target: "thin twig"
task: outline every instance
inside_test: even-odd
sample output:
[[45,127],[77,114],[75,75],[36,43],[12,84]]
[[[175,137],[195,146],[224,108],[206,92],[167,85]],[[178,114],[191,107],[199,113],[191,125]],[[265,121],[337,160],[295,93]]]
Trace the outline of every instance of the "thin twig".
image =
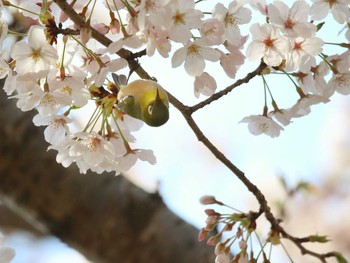
[[261,62],[259,66],[253,71],[249,73],[243,78],[242,79],[238,79],[235,83],[216,93],[211,96],[205,100],[191,107],[191,111],[194,112],[219,99],[230,92],[235,88],[242,85],[247,83],[253,78],[261,74],[261,72],[268,66],[263,62]]
[[203,133],[194,120],[191,116],[193,112],[191,108],[183,104],[173,96],[169,93],[169,98],[172,103],[182,114],[186,120],[188,124],[195,134],[198,140],[204,144],[216,158],[222,162],[227,168],[235,174],[238,178],[257,199],[260,206],[260,210],[257,217],[264,211],[266,217],[276,231],[281,229],[281,228],[277,219],[273,215],[268,205],[265,197],[262,193],[245,175],[240,169],[236,166],[219,150],[215,146]]

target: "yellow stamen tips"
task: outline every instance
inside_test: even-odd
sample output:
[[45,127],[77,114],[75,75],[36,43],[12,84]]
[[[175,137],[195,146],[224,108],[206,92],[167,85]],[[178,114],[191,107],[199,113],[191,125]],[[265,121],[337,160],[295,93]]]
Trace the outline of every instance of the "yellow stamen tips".
[[32,59],[36,62],[41,58],[41,54],[40,51],[42,50],[36,50],[32,49]]
[[173,17],[174,24],[185,24],[184,15],[184,14],[179,12],[178,10]]
[[238,17],[236,17],[232,14],[227,13],[224,19],[224,22],[226,26],[236,27],[238,23],[237,18]]
[[285,28],[289,28],[289,29],[293,28],[294,24],[295,26],[295,21],[294,20],[289,18],[285,23],[284,26],[285,24]]
[[72,89],[68,86],[66,85],[62,87],[62,91],[67,94],[70,95],[72,94]]
[[45,107],[49,106],[53,106],[57,104],[56,103],[55,99],[51,96],[47,94],[46,93],[40,102],[39,105]]
[[66,123],[66,122],[63,118],[61,119],[57,119],[53,121],[49,121],[49,124],[55,128],[55,129],[59,129],[59,128],[64,126]]
[[337,0],[328,0],[329,7],[332,8],[333,4],[337,3],[339,1]]
[[98,148],[101,143],[101,140],[99,138],[93,137],[95,138],[90,138],[86,143],[86,145],[89,151],[92,152],[96,152]]
[[270,47],[274,46],[274,41],[276,40],[269,38],[268,38],[264,40],[264,43],[266,47]]
[[198,45],[192,44],[194,45],[189,46],[187,50],[187,55],[191,55],[191,56],[195,55],[200,54],[200,47]]

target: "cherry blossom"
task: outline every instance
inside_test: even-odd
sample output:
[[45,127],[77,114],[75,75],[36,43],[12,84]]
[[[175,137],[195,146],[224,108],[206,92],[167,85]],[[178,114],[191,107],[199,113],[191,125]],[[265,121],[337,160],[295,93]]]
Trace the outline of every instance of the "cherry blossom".
[[223,69],[227,75],[231,78],[235,78],[236,74],[236,73],[241,65],[243,65],[244,61],[245,61],[245,57],[242,53],[241,50],[243,46],[247,39],[247,37],[243,37],[241,40],[241,44],[240,42],[238,46],[227,43],[225,47],[230,52],[228,53],[224,53],[223,51],[219,50],[220,54],[221,54],[220,59],[220,63]]
[[116,117],[118,117],[117,122],[119,127],[123,132],[124,137],[130,142],[132,142],[135,140],[128,137],[129,136],[131,137],[131,133],[130,135],[127,134],[131,132],[140,130],[143,126],[143,122],[135,118],[129,116],[125,114],[120,111],[118,111],[119,116]]
[[[50,145],[48,148],[48,150],[56,150],[57,152],[56,158],[56,162],[61,164],[62,166],[66,168],[70,166],[72,163],[76,161],[76,158],[73,156],[69,154],[70,148],[75,142],[75,140],[71,137],[73,136],[65,136],[63,140],[59,143],[55,145]],[[81,169],[80,172],[82,172]]]
[[85,69],[91,73],[91,78],[90,76],[89,81],[94,81],[96,86],[98,87],[102,86],[105,80],[108,73],[111,72],[115,72],[127,66],[127,62],[124,58],[119,58],[112,60],[106,55],[100,58],[99,57],[99,61],[92,59],[87,65]]
[[329,12],[331,13],[333,17],[338,23],[343,24],[349,21],[350,17],[350,13],[349,8],[350,1],[348,0],[312,0],[313,4],[312,4],[310,12],[311,14],[311,19],[316,20],[321,20],[325,18],[328,14]]
[[230,257],[226,254],[224,253],[220,253],[222,254],[217,255],[215,259],[215,263],[230,263],[231,261],[230,262]]
[[[73,135],[72,134],[73,138],[76,138],[70,147],[68,152],[69,156],[73,157],[82,173],[86,173],[87,170],[90,169],[97,172],[98,171],[108,170],[107,167],[113,167],[116,159],[116,155],[112,144],[101,136],[93,133],[80,132]],[[95,169],[100,166],[105,169]]]
[[335,93],[335,89],[331,89],[327,87],[327,83],[325,79],[325,77],[329,72],[330,71],[329,66],[325,63],[323,62],[318,65],[314,65],[310,68],[307,70],[305,69],[300,72],[296,73],[295,74],[295,75],[300,86],[303,92],[307,94],[311,93],[320,95],[328,98]]
[[348,26],[346,26],[346,31],[345,36],[348,41],[350,41],[350,28],[349,30]]
[[[183,0],[174,0],[169,3],[165,8],[165,14],[166,14],[163,18],[164,24],[161,24],[168,30],[169,38],[174,41],[181,43],[187,43],[190,39],[192,35],[189,29],[200,28],[202,24],[201,18],[203,17],[203,13],[200,11],[195,9],[195,5],[193,1]],[[158,19],[159,23],[163,19]]]
[[203,72],[203,74],[195,77],[194,88],[194,93],[197,98],[198,98],[200,94],[202,94],[206,96],[211,96],[215,91],[217,87],[217,85],[215,79],[206,72]]
[[251,10],[247,8],[242,6],[238,1],[231,1],[227,9],[222,3],[217,3],[213,11],[213,17],[217,19],[223,23],[225,27],[225,39],[229,42],[234,45],[238,45],[242,36],[240,30],[239,25],[248,23],[251,19]]
[[20,41],[15,44],[13,49],[11,53],[12,58],[17,61],[16,66],[16,72],[20,75],[35,74],[39,77],[44,77],[49,73],[50,67],[54,65],[57,61],[58,57],[56,49],[49,44],[46,40],[44,32],[44,28],[39,26],[33,26],[29,29],[28,36],[28,42],[25,40]]
[[348,72],[346,73],[342,73],[334,74],[327,84],[328,89],[334,90],[343,95],[347,95],[350,94],[350,73]]
[[248,1],[250,5],[251,5],[253,9],[257,10],[263,15],[267,17],[268,15],[268,5],[267,5],[265,0],[250,0]]
[[205,60],[215,61],[219,60],[220,56],[219,52],[211,48],[206,46],[201,40],[194,40],[196,41],[186,43],[186,46],[179,49],[175,52],[172,58],[172,66],[177,67],[184,63],[184,67],[187,73],[191,76],[198,76],[202,74],[205,67]]
[[84,80],[86,76],[80,69],[74,68],[71,74],[66,74],[63,79],[59,76],[53,71],[50,72],[49,77],[48,83],[51,90],[55,90],[55,92],[61,93],[67,97],[67,100],[70,100],[72,104],[78,107],[82,107],[87,104],[90,97],[89,92],[85,88]]
[[[40,4],[43,1],[36,0],[38,1],[22,0],[21,0],[19,6],[23,9],[19,9],[19,12],[22,12],[23,15],[31,18],[35,20],[37,19],[37,15],[35,14],[39,14],[41,9]],[[32,12],[27,12],[22,10],[27,10]]]
[[278,109],[273,111],[268,114],[268,117],[272,118],[273,117],[280,123],[284,126],[286,126],[290,124],[291,123],[291,119],[293,116],[293,112],[290,110],[282,109]]
[[141,31],[145,28],[145,26],[147,19],[151,19],[151,23],[155,25],[160,25],[164,24],[167,19],[166,8],[165,10],[166,5],[171,1],[169,0],[142,0],[139,6],[138,7],[138,11],[137,22],[139,27]]
[[70,106],[72,102],[72,101],[71,97],[66,95],[66,94],[56,91],[58,90],[50,91],[44,91],[40,89],[35,89],[33,92],[33,96],[31,96],[32,101],[36,103],[35,104],[36,108],[41,115],[47,116],[52,114],[56,114],[61,108]]
[[225,30],[224,23],[215,18],[210,18],[202,22],[203,23],[200,32],[202,39],[208,43],[210,45],[218,45],[224,43],[224,34]]
[[86,27],[82,28],[80,31],[80,42],[84,44],[87,44],[91,38],[92,37],[92,33],[90,25],[90,23],[88,23]]
[[0,60],[0,79],[2,79],[6,77],[10,72],[10,68],[8,64],[5,60],[1,59]]
[[35,116],[34,115],[33,122],[36,126],[47,126],[47,127],[44,131],[45,140],[53,145],[56,145],[64,141],[66,135],[69,134],[69,128],[67,124],[73,121],[70,118],[63,116],[52,115],[48,116],[43,116],[39,114]]
[[309,65],[310,59],[322,52],[322,47],[324,43],[321,39],[317,37],[313,37],[305,39],[300,37],[291,40],[291,47],[290,52],[287,57],[287,61],[286,65],[287,71],[291,71],[297,68],[302,68]]
[[348,48],[346,51],[338,55],[329,56],[327,57],[327,61],[330,61],[333,65],[336,68],[332,71],[335,72],[340,72],[344,73],[349,72],[350,64],[350,51]]
[[241,252],[240,257],[238,261],[238,263],[249,263],[249,261],[248,254],[246,253],[242,253]]
[[164,27],[159,26],[151,24],[152,23],[146,23],[143,30],[135,34],[142,39],[144,39],[146,43],[146,52],[148,56],[153,56],[155,52],[155,50],[157,50],[159,54],[166,58],[169,56],[169,53],[171,49],[171,45],[169,40],[168,37],[168,31],[164,29]]
[[[109,8],[113,11],[119,10],[125,7],[125,5],[122,0],[105,0],[107,1],[103,1],[104,5],[108,8]],[[145,2],[144,0],[143,2]]]
[[139,160],[146,161],[150,163],[151,164],[155,164],[156,162],[156,158],[154,155],[152,150],[141,149],[137,149],[135,150],[131,150],[124,155],[120,158],[118,159],[117,170],[118,171],[127,171],[133,166],[134,166],[138,159]]
[[290,45],[288,41],[284,36],[280,35],[275,27],[269,24],[265,24],[261,25],[256,23],[251,26],[251,31],[253,38],[252,42],[248,45],[246,54],[249,59],[254,60],[259,60],[262,58],[265,63],[270,66],[278,66],[282,61],[288,53],[290,49]]
[[[28,90],[20,93],[16,95],[9,97],[18,99],[16,105],[19,108],[23,111],[27,111],[31,110],[38,105],[40,100],[43,96],[44,94],[41,89],[37,88],[32,91],[30,87],[28,86],[23,86],[26,88],[28,87]],[[21,82],[17,81],[12,83],[9,81],[5,83],[10,83],[12,84],[15,83],[17,84]],[[32,82],[33,87],[37,83]],[[33,91],[36,91],[35,94]]]
[[304,1],[295,1],[290,9],[284,2],[280,1],[275,1],[268,6],[269,19],[271,23],[281,29],[282,32],[288,37],[294,38],[297,37],[309,38],[313,36],[316,32],[316,26],[308,21],[308,17],[310,6]]
[[12,71],[9,71],[9,74],[5,81],[4,88],[4,89],[7,94],[7,95],[11,95],[16,91],[19,95],[25,93],[32,95],[32,91],[37,88],[40,87],[36,81],[36,80],[29,77],[26,77],[20,76],[16,74],[14,75]]
[[284,130],[283,127],[270,118],[265,116],[259,115],[251,115],[249,116],[244,118],[239,122],[244,123],[248,123],[248,128],[250,132],[254,135],[266,134],[267,135],[273,138],[279,136],[280,132],[280,131]]
[[[0,47],[2,46],[3,40],[4,40],[8,33],[8,25],[6,21],[2,18],[0,18]],[[1,16],[1,12],[0,14]]]
[[306,115],[310,113],[311,111],[310,106],[321,103],[325,103],[329,102],[329,99],[325,97],[319,95],[313,94],[308,94],[298,100],[297,102],[291,109],[293,113],[293,117],[301,117]]

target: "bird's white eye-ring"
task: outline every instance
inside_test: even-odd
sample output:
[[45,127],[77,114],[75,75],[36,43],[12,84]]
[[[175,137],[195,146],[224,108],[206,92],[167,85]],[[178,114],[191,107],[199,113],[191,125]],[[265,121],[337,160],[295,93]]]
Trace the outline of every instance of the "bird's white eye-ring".
[[153,104],[151,104],[147,107],[149,108],[147,109],[149,114],[152,115],[153,109]]

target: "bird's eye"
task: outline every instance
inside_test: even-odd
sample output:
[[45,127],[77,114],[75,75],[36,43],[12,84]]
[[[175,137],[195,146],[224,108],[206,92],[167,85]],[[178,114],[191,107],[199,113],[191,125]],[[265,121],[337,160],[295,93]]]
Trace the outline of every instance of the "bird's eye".
[[152,115],[153,109],[153,103],[152,103],[148,106],[148,110],[147,108],[149,114]]

